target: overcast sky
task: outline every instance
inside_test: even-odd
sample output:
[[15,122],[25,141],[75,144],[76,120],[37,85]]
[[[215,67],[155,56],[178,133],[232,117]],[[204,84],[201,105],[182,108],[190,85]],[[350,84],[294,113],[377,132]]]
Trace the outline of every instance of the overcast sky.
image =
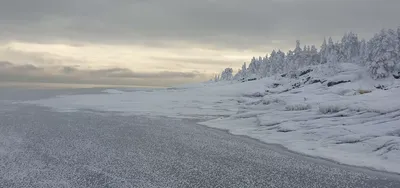
[[399,26],[400,0],[67,0],[0,0],[0,82],[11,82],[89,83],[94,84],[169,85],[205,80],[226,67],[239,68],[242,63],[249,60],[253,56],[263,56],[274,49],[286,50],[293,47],[296,39],[300,39],[303,44],[316,44],[318,47],[325,36],[338,37],[351,30],[363,37],[369,37],[383,28],[395,28]]

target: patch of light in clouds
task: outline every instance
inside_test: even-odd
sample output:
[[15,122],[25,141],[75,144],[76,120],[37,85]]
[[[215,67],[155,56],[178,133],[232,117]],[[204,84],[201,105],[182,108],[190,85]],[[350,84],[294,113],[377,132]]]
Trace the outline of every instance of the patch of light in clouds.
[[[79,66],[85,68],[108,68],[119,67],[128,68],[137,71],[166,71],[170,70],[181,71],[206,71],[206,73],[212,74],[229,65],[238,66],[244,61],[248,61],[250,56],[254,55],[259,52],[244,52],[232,50],[220,50],[201,48],[197,46],[184,48],[162,48],[134,45],[117,45],[95,44],[70,45],[62,44],[49,44],[31,43],[14,41],[6,44],[2,49],[3,53],[0,53],[0,58],[10,59],[20,63],[25,63],[28,61],[34,64],[46,64],[46,58],[53,59],[55,58],[59,60],[60,65],[76,65],[77,61],[81,62]],[[25,54],[32,54],[41,55],[44,60],[41,62],[29,61],[29,58],[20,58]],[[10,52],[18,52],[19,54],[12,56]],[[169,62],[164,60],[169,58]]]

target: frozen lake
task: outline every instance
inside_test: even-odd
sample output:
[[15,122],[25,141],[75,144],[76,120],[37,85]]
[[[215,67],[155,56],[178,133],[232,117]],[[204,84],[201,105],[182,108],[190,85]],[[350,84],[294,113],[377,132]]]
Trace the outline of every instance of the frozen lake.
[[[400,180],[399,176],[340,165],[326,161],[297,155],[274,146],[265,144],[246,137],[230,135],[226,132],[195,124],[196,120],[159,117],[125,116],[111,112],[82,111],[74,112],[55,112],[48,108],[30,105],[12,104],[2,101],[0,105],[0,187],[168,187],[334,187],[400,187]],[[93,93],[100,92],[102,89],[80,89],[78,90],[38,90],[27,92],[23,90],[0,91],[0,100],[23,100],[44,98],[63,93],[72,94]]]

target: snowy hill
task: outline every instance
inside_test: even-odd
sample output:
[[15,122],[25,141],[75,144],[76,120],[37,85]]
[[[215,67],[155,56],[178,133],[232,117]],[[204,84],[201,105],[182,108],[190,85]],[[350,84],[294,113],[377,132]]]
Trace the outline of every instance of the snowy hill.
[[279,50],[273,52],[268,56],[257,58],[253,57],[248,67],[244,64],[233,76],[233,68],[228,68],[214,78],[215,82],[225,81],[232,82],[245,82],[254,77],[261,78],[257,89],[249,87],[250,92],[245,92],[239,100],[240,106],[237,114],[228,118],[210,121],[202,124],[214,127],[227,129],[236,134],[247,135],[267,142],[280,144],[292,150],[307,154],[331,159],[348,164],[373,167],[384,170],[400,172],[400,99],[398,101],[400,76],[400,27],[396,30],[382,30],[369,40],[360,40],[356,34],[350,33],[344,35],[341,41],[333,42],[332,38],[323,42],[319,51],[315,46],[306,46],[302,49],[298,40],[295,49],[285,53]]
[[391,171],[400,173],[400,100],[397,100],[400,89],[400,81],[392,78],[378,81],[372,79],[365,68],[351,63],[337,64],[335,71],[329,71],[328,65],[313,66],[302,70],[296,71],[292,78],[288,78],[289,74],[278,77],[268,77],[257,81],[259,87],[255,90],[251,85],[249,88],[250,92],[246,92],[238,99],[239,105],[237,114],[224,118],[201,123],[204,125],[227,130],[234,134],[245,135],[270,143],[280,144],[294,151],[310,155],[331,159],[346,164],[372,167],[377,169]]

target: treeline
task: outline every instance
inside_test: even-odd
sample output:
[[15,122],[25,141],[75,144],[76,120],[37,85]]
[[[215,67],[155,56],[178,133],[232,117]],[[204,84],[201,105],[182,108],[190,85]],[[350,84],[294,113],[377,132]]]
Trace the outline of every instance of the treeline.
[[324,40],[319,50],[314,46],[305,46],[301,49],[300,41],[296,41],[296,46],[294,50],[290,50],[286,53],[280,50],[274,51],[268,56],[257,58],[253,56],[248,67],[245,62],[235,75],[232,68],[227,68],[219,75],[215,76],[214,81],[227,80],[239,80],[250,77],[261,78],[273,75],[279,73],[285,73],[302,68],[306,66],[322,64],[351,63],[357,63],[367,67],[372,78],[377,79],[386,78],[392,76],[398,78],[400,73],[400,27],[396,30],[391,29],[387,30],[383,29],[369,40],[360,39],[356,34],[352,33],[345,34],[340,41],[335,42],[330,38]]

